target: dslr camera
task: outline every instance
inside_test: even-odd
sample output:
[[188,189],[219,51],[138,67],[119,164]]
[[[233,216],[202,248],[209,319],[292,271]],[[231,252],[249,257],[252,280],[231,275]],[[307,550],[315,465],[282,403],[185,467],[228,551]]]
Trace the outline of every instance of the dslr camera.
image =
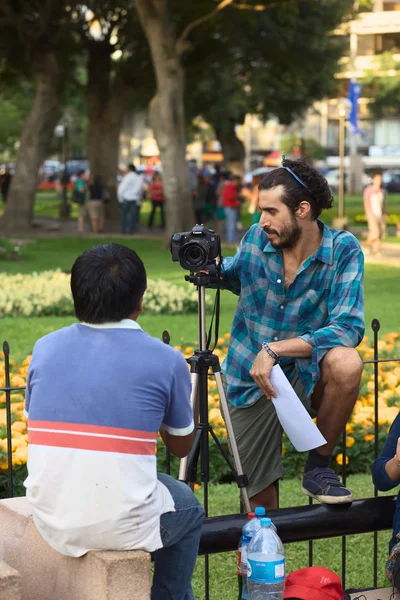
[[179,262],[183,269],[193,272],[198,272],[203,270],[214,271],[216,266],[215,259],[221,256],[221,245],[220,238],[213,230],[209,229],[203,225],[195,225],[191,231],[187,232],[177,233],[172,236],[170,247],[173,262]]

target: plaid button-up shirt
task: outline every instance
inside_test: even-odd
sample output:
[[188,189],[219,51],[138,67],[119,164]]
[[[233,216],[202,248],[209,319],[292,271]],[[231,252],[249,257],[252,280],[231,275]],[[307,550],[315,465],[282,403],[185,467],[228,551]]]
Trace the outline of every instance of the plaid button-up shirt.
[[250,376],[250,370],[263,342],[270,342],[300,337],[312,346],[312,358],[281,358],[281,366],[289,380],[297,373],[307,393],[311,393],[320,375],[319,364],[327,351],[337,346],[356,347],[362,340],[364,333],[364,302],[363,297],[364,257],[357,239],[349,232],[332,230],[319,221],[317,222],[323,233],[320,245],[316,252],[303,263],[287,290],[284,286],[284,268],[282,252],[273,248],[264,231],[257,225],[252,226],[243,238],[239,249],[235,257],[223,259],[221,272],[222,288],[227,289],[240,296],[233,322],[227,358],[223,366],[227,387],[227,398],[235,406],[250,406],[263,394]]

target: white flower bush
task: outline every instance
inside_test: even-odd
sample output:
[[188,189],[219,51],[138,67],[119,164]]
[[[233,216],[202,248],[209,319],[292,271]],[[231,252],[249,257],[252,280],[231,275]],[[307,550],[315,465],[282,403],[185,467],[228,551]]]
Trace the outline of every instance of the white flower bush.
[[[70,316],[74,315],[73,303],[70,288],[70,276],[59,270],[38,273],[9,275],[0,273],[0,317],[7,316],[39,317],[44,316]],[[149,314],[179,314],[197,311],[197,293],[195,289],[179,287],[162,280],[148,280],[147,290],[144,299],[144,311]]]

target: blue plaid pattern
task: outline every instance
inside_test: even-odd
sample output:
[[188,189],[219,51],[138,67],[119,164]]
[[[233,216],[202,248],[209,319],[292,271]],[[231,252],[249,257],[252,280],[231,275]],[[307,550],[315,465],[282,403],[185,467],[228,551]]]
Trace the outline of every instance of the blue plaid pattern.
[[329,349],[337,346],[356,347],[362,340],[364,333],[364,301],[363,297],[364,257],[357,239],[350,232],[333,230],[318,221],[323,234],[319,248],[300,268],[293,282],[285,292],[284,285],[284,269],[282,252],[273,248],[264,231],[257,225],[252,226],[243,238],[236,256],[223,260],[221,271],[221,286],[240,296],[233,322],[227,357],[222,367],[227,382],[227,398],[234,406],[251,405],[263,394],[248,374],[263,342],[269,342],[300,337],[312,346],[312,358],[281,358],[281,365],[289,381],[297,373],[307,393],[310,394],[319,378],[319,363]]

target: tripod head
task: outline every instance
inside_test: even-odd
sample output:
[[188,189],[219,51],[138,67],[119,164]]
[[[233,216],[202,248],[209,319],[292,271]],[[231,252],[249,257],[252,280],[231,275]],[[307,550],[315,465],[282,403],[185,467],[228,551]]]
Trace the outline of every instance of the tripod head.
[[207,271],[206,269],[199,272],[190,272],[190,275],[185,275],[185,280],[193,284],[197,287],[218,287],[219,280],[220,274],[220,268],[215,264],[208,265]]

